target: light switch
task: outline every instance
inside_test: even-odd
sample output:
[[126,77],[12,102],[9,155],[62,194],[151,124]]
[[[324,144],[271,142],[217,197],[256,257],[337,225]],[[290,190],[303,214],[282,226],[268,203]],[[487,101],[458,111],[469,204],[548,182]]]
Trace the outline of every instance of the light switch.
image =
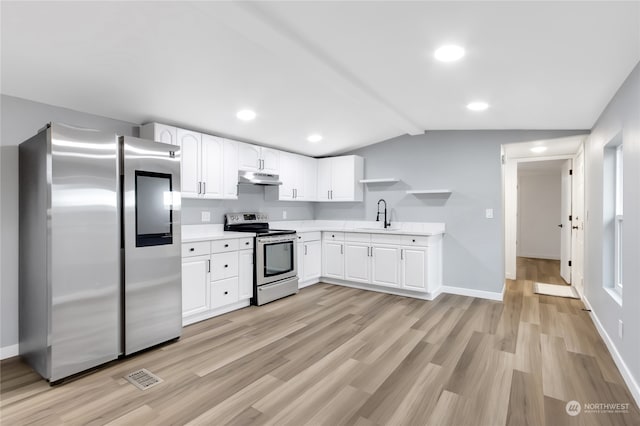
[[211,218],[210,213],[209,211],[202,211],[201,214],[201,221],[204,222],[210,222]]
[[485,215],[487,219],[492,219],[494,217],[494,213],[493,209],[489,208],[485,210]]

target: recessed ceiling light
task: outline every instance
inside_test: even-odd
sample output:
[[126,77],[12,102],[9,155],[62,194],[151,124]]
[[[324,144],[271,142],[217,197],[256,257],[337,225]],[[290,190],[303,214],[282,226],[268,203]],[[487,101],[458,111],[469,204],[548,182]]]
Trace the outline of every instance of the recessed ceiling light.
[[531,152],[537,153],[541,153],[547,150],[547,147],[543,146],[538,146],[530,149]]
[[245,121],[249,121],[255,119],[256,115],[255,111],[250,110],[246,109],[237,112],[236,117],[241,120]]
[[309,136],[308,135],[307,141],[314,143],[319,142],[324,138],[319,134],[313,134]]
[[438,60],[442,62],[452,62],[461,59],[465,55],[465,51],[462,47],[455,45],[446,45],[437,49],[434,53],[434,57]]
[[489,108],[489,104],[485,102],[479,101],[475,101],[468,104],[467,103],[467,107],[469,110],[476,111],[483,111]]

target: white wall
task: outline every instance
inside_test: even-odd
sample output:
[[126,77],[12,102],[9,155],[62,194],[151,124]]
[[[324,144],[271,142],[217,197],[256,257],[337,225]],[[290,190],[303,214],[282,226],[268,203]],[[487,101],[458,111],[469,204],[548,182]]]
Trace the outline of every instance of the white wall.
[[[618,364],[638,402],[640,399],[640,310],[640,91],[640,65],[637,65],[599,118],[586,142],[585,151],[586,244],[585,251],[585,296],[592,309],[592,313],[598,324],[605,333],[615,358],[618,353]],[[603,287],[603,258],[607,253],[603,253],[603,147],[614,137],[622,131],[624,150],[624,170],[623,283],[622,305],[618,304],[614,299]],[[624,337],[618,335],[618,320],[624,323]]]
[[518,221],[517,256],[546,259],[560,259],[560,229],[557,225],[561,222],[561,175],[560,170],[554,171],[526,172],[518,172]]

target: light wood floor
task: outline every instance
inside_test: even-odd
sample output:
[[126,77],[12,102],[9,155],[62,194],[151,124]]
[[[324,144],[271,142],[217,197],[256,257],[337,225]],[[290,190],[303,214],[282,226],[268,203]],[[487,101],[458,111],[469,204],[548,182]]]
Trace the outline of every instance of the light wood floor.
[[535,258],[517,257],[517,269],[516,278],[519,280],[529,280],[542,283],[562,285],[569,285],[560,275],[560,261],[558,260],[537,259]]
[[[532,280],[508,281],[504,303],[447,294],[429,302],[323,284],[312,286],[291,297],[258,308],[252,307],[189,326],[180,341],[112,364],[77,380],[52,388],[16,358],[1,362],[1,425],[110,424],[181,424],[204,425],[244,424],[301,425],[553,425],[639,425],[640,415],[620,375],[580,301],[532,294]],[[628,414],[581,413],[573,418],[565,413],[565,404],[572,399],[582,403],[631,403]],[[166,381],[142,392],[121,377],[139,368],[147,368]]]

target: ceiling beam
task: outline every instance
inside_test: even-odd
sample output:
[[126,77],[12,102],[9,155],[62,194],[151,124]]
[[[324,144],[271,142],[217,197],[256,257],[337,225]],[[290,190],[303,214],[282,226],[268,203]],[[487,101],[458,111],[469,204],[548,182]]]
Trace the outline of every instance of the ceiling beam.
[[232,1],[234,2],[195,2],[190,4],[246,38],[272,52],[295,66],[306,75],[315,76],[334,89],[358,103],[367,113],[407,134],[416,135],[424,133],[424,129],[410,119],[384,98],[322,49],[296,32],[289,24],[268,11],[266,7],[258,2]]

